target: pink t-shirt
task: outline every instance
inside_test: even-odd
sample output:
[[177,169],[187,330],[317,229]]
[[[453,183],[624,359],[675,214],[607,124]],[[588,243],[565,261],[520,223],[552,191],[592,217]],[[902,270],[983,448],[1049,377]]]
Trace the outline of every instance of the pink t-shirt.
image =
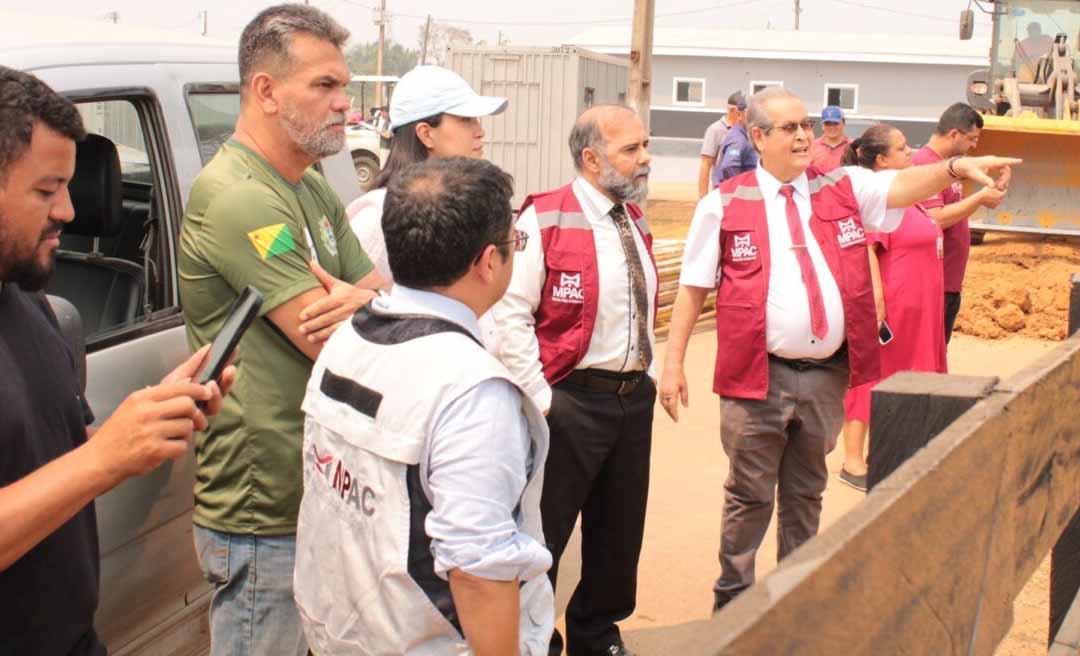
[[816,139],[812,142],[811,149],[811,159],[814,166],[821,172],[829,172],[841,166],[843,157],[849,146],[851,139],[845,136],[842,142],[834,147],[824,142],[824,136]]
[[[965,218],[944,231],[944,292],[961,293],[970,247],[970,232],[969,221]],[[958,202],[964,198],[961,182],[955,182],[935,196],[922,203],[923,207],[928,210],[938,208]],[[943,160],[943,158],[926,145],[913,155],[912,160],[914,165],[932,164]]]

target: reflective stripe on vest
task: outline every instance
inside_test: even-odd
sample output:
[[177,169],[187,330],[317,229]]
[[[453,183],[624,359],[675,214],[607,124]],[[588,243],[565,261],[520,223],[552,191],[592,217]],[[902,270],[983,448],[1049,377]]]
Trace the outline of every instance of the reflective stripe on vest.
[[[714,377],[714,391],[722,396],[734,398],[765,399],[768,391],[768,361],[766,327],[766,314],[771,255],[765,206],[754,170],[720,183],[720,192],[724,210],[720,234],[721,262],[716,303],[716,317],[718,346]],[[880,371],[875,308],[865,238],[858,206],[849,178],[842,168],[823,175],[812,167],[807,171],[812,213],[809,224],[839,289],[845,317],[844,328],[848,346],[851,386],[877,379]]]

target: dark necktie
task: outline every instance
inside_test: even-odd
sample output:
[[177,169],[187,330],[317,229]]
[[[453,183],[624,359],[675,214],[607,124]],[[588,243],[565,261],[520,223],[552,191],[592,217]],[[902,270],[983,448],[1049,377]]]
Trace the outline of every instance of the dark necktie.
[[636,316],[636,327],[639,358],[643,369],[648,370],[652,360],[652,351],[648,331],[648,319],[649,311],[647,286],[644,268],[633,235],[633,228],[622,204],[615,204],[610,212],[620,236],[621,243],[628,266]]
[[780,194],[786,198],[786,215],[793,248],[801,271],[802,279],[806,289],[810,311],[811,331],[819,339],[824,339],[829,328],[819,281],[807,247],[801,221],[796,204],[793,197],[794,187],[788,183],[780,188]]

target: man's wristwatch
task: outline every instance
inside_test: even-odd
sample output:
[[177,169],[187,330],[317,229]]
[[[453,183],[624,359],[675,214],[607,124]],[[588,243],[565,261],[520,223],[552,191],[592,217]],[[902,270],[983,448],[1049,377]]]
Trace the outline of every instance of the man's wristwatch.
[[946,162],[947,166],[947,170],[950,176],[954,179],[959,180],[963,177],[955,171],[955,164],[957,160],[961,158],[961,156],[954,156],[949,158]]

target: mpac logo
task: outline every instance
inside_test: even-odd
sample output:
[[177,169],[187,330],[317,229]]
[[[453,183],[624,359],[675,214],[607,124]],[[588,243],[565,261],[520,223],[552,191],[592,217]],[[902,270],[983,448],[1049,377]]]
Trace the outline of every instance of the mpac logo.
[[574,274],[560,273],[558,286],[553,286],[552,293],[552,302],[581,304],[584,302],[584,292],[581,287],[581,278],[582,274],[580,272]]
[[376,510],[375,504],[376,495],[373,489],[355,478],[353,473],[344,462],[330,453],[324,454],[320,453],[317,446],[312,442],[311,449],[305,455],[305,459],[314,472],[315,477],[323,480],[341,500],[342,502],[367,516],[372,516]]
[[733,236],[733,245],[731,249],[731,262],[742,262],[753,261],[758,258],[758,247],[752,244],[751,233],[741,237],[737,235]]
[[841,233],[837,236],[840,247],[845,248],[858,244],[865,243],[865,233],[854,217],[848,219],[838,221],[838,226]]

